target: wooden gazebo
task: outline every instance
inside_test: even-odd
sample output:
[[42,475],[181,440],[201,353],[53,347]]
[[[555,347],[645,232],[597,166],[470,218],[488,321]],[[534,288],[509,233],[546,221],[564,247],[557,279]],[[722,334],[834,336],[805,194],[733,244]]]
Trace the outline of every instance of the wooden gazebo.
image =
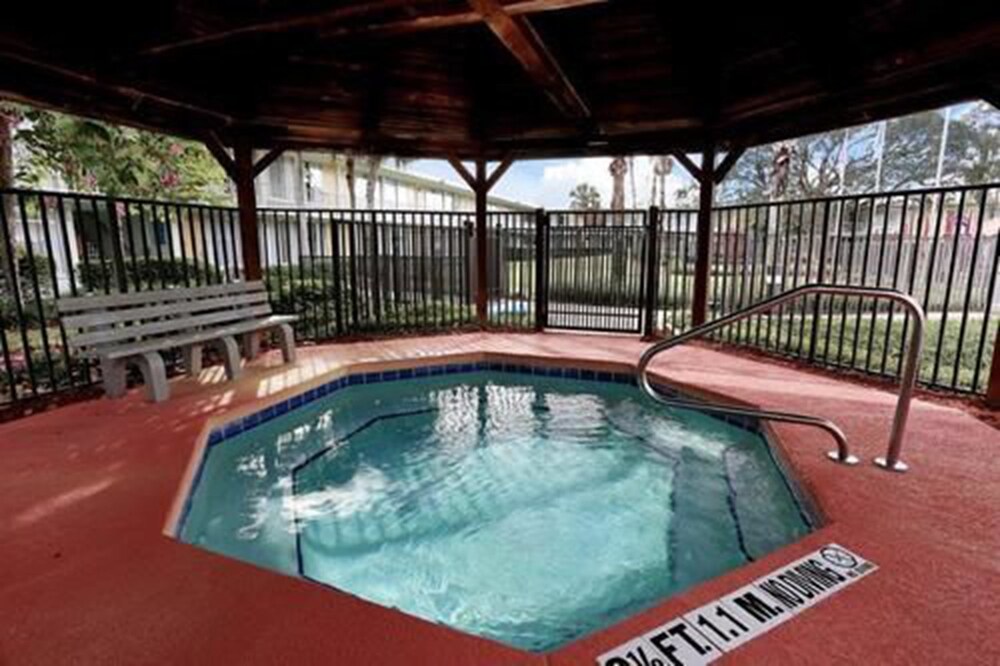
[[[512,159],[639,152],[675,154],[701,184],[695,321],[705,317],[712,189],[746,146],[976,98],[999,102],[1000,86],[1000,7],[994,3],[894,0],[811,3],[666,3],[659,0],[379,0],[371,2],[153,0],[118,5],[21,3],[6,9],[0,28],[0,96],[203,140],[237,184],[247,275],[260,275],[253,179],[285,148],[317,148],[450,159],[477,194],[479,226],[485,227],[485,195]],[[254,164],[254,149],[269,151]],[[501,162],[491,176],[487,161]],[[702,153],[700,166],[686,155]],[[475,161],[471,173],[460,161]]]

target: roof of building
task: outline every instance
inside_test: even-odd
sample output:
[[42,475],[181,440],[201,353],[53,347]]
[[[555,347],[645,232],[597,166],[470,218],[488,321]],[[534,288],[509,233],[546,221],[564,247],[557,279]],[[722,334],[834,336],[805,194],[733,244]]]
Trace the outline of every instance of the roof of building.
[[225,144],[245,135],[257,146],[350,148],[374,153],[496,159],[511,154],[532,157],[699,149],[707,143],[750,145],[979,97],[1000,98],[1000,4],[917,0],[839,0],[835,2],[726,3],[649,0],[425,0],[236,2],[232,0],[149,0],[141,3],[18,3],[5,10],[0,30],[0,94],[37,104],[194,137],[215,133]]
[[[409,171],[394,168],[382,165],[379,174],[388,176],[397,181],[420,187],[432,188],[438,191],[467,198],[474,199],[474,194],[466,185]],[[538,207],[519,201],[499,196],[487,195],[487,206],[495,206],[526,211],[533,211]]]

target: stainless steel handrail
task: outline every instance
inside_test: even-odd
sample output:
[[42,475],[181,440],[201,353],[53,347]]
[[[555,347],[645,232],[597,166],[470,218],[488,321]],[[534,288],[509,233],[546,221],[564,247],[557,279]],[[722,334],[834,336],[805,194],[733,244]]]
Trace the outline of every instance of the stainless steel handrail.
[[914,319],[901,380],[901,384],[886,456],[875,458],[874,463],[891,471],[904,472],[909,468],[900,458],[904,434],[916,381],[926,319],[923,309],[914,298],[898,290],[870,287],[845,286],[822,284],[807,284],[779,294],[704,324],[664,341],[654,344],[643,353],[637,367],[638,384],[651,398],[664,405],[707,412],[746,416],[775,421],[809,425],[826,430],[837,442],[837,450],[828,453],[831,459],[844,464],[854,464],[858,459],[850,454],[846,438],[840,428],[827,419],[805,415],[668,398],[657,392],[650,383],[647,370],[652,359],[660,353],[695,338],[735,322],[772,309],[781,304],[809,295],[834,295],[882,298],[901,303],[910,311]]

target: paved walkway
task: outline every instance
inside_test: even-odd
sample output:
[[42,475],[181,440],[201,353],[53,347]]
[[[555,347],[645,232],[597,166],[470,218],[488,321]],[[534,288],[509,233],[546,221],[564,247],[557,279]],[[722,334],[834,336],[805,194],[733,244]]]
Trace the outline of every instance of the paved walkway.
[[0,426],[0,664],[185,664],[314,663],[337,664],[593,664],[595,655],[833,540],[877,562],[881,569],[726,657],[731,663],[1000,663],[1000,438],[1000,433],[956,408],[916,401],[904,457],[913,467],[908,475],[887,474],[867,462],[883,452],[894,402],[893,394],[815,374],[702,348],[677,349],[655,367],[672,381],[703,392],[730,394],[767,407],[806,411],[837,419],[866,463],[851,469],[832,464],[822,455],[831,445],[823,433],[795,426],[775,427],[792,465],[831,522],[800,542],[695,588],[623,623],[544,656],[523,653],[180,543],[161,533],[196,441],[209,417],[308,382],[347,363],[376,363],[488,351],[539,357],[633,363],[644,346],[631,337],[554,334],[476,334],[415,338],[304,348],[296,366],[282,368],[273,353],[254,363],[238,383],[224,383],[220,367],[206,369],[199,378],[172,381],[173,399],[157,406],[144,403],[137,391],[120,401],[92,400]]

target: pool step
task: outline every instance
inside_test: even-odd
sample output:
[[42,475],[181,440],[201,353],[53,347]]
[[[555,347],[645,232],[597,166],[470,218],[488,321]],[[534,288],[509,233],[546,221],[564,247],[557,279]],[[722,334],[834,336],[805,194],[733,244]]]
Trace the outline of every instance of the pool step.
[[797,502],[764,448],[765,443],[761,442],[753,446],[729,446],[724,455],[725,469],[730,481],[733,507],[739,523],[746,551],[754,560],[804,536],[810,529],[806,517],[798,508]]
[[730,504],[730,488],[721,462],[701,455],[691,449],[684,449],[681,453],[674,479],[673,516],[667,537],[673,580],[679,590],[720,574],[747,561],[742,554],[738,525]]

